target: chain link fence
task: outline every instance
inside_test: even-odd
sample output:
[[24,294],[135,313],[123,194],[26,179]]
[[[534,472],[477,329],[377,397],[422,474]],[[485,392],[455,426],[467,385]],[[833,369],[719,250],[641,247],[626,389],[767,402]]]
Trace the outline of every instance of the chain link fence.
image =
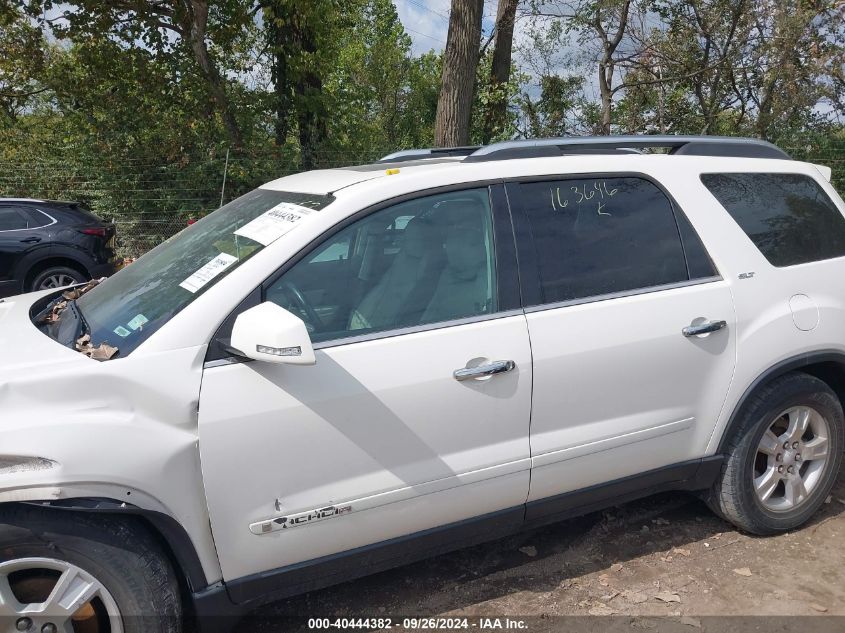
[[[135,258],[218,207],[261,184],[297,171],[295,157],[282,151],[250,154],[219,153],[200,156],[181,156],[174,161],[163,163],[141,158],[118,158],[102,157],[80,160],[78,156],[66,151],[62,155],[23,161],[0,161],[0,197],[24,197],[78,201],[84,203],[98,216],[115,224],[117,228],[118,252],[122,257]],[[833,169],[833,181],[839,192],[845,193],[845,146],[823,150],[810,147],[785,148],[794,158],[828,166]],[[333,153],[316,156],[321,167],[339,167],[367,163],[379,159],[380,153]]]

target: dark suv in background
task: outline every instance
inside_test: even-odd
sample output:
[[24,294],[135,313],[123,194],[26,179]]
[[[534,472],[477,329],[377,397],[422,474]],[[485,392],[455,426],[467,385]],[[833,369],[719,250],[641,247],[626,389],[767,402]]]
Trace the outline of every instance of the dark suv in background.
[[28,199],[0,199],[0,297],[69,285],[113,274],[119,265],[115,251],[115,226],[99,219],[77,203]]

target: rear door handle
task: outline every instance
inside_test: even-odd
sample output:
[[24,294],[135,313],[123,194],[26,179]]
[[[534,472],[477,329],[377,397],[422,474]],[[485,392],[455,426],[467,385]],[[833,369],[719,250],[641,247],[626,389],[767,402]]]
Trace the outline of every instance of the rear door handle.
[[682,330],[683,336],[690,337],[715,332],[724,328],[728,325],[725,320],[717,320],[707,322],[697,325],[692,325],[684,327]]
[[467,367],[455,370],[452,375],[457,381],[462,381],[494,375],[511,371],[516,367],[515,363],[511,360],[501,360],[474,367]]
[[36,243],[41,241],[41,238],[33,236],[34,237],[30,237],[20,240],[20,242],[25,243]]

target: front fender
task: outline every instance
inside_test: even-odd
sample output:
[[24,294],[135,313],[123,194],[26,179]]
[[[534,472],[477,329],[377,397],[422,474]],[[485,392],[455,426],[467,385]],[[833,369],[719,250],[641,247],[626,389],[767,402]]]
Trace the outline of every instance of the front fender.
[[17,371],[0,364],[0,466],[0,502],[45,502],[58,506],[80,498],[111,499],[113,508],[124,506],[168,518],[183,528],[200,563],[205,584],[218,582],[222,576],[210,529],[199,458],[197,427],[197,406],[205,346],[143,355],[137,352],[125,358],[100,363],[78,354],[73,358],[64,357],[55,363],[37,362]]

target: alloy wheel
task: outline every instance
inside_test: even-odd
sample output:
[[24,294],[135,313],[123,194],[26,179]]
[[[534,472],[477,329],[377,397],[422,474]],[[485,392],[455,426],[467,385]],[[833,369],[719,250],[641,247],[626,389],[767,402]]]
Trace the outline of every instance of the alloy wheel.
[[123,629],[120,613],[115,600],[101,582],[89,573],[69,562],[46,558],[22,558],[0,563],[0,628],[3,632],[50,633],[122,633]]
[[785,512],[794,510],[806,502],[822,480],[828,461],[828,451],[830,440],[830,424],[817,410],[807,406],[794,406],[781,413],[770,423],[760,440],[754,460],[753,485],[757,498],[764,508],[773,512]]
[[45,278],[39,286],[39,290],[51,289],[65,287],[77,283],[77,280],[70,275],[62,273],[58,273]]

